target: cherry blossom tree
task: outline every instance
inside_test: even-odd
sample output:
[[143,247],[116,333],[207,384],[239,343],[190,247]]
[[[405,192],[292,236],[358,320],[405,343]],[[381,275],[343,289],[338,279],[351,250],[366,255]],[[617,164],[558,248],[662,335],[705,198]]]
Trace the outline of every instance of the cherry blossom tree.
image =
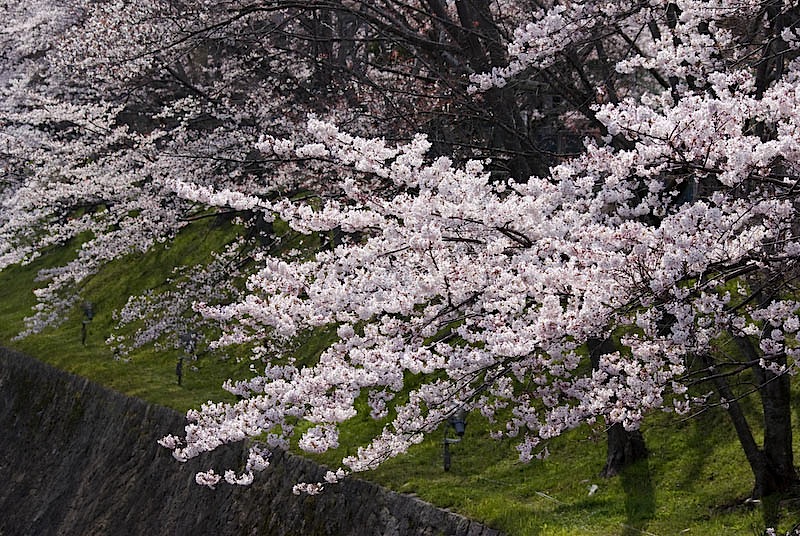
[[[309,121],[312,144],[267,140],[258,146],[265,154],[308,157],[339,164],[340,195],[320,198],[320,207],[283,202],[267,208],[301,232],[328,232],[337,228],[355,236],[307,263],[266,258],[249,280],[247,297],[228,306],[196,305],[205,315],[229,325],[219,344],[294,336],[308,328],[335,324],[339,337],[312,366],[295,366],[290,358],[273,360],[263,376],[229,386],[244,399],[233,406],[211,405],[192,415],[185,443],[172,436],[164,440],[181,460],[222,443],[269,430],[276,445],[289,441],[297,417],[315,424],[298,441],[301,448],[316,452],[338,445],[337,426],[354,415],[356,399],[366,395],[374,417],[388,419],[384,431],[327,480],[371,467],[406,450],[458,409],[477,409],[498,423],[498,434],[517,437],[522,460],[545,453],[544,441],[580,424],[602,418],[632,431],[650,409],[660,408],[685,413],[699,402],[718,404],[727,409],[754,473],[756,497],[788,488],[795,481],[789,407],[789,376],[795,368],[797,321],[793,286],[796,258],[796,107],[794,12],[772,4],[686,2],[642,5],[559,4],[541,12],[514,35],[508,67],[472,77],[478,91],[514,84],[590,42],[595,50],[598,32],[628,52],[612,65],[620,83],[630,77],[635,83],[598,100],[584,120],[601,124],[602,139],[586,141],[584,153],[551,168],[547,175],[497,181],[477,160],[458,165],[444,157],[426,161],[426,139],[390,147],[380,139],[364,140],[317,119]],[[730,380],[749,374],[763,406],[765,441],[759,446],[737,400],[743,395]],[[617,350],[587,359],[587,343],[617,338]],[[699,401],[686,388],[701,381],[713,385],[716,393]],[[392,404],[409,375],[422,383],[401,403]],[[219,475],[205,473],[200,480],[213,484]],[[316,492],[319,482],[300,487]]]
[[[32,259],[46,248],[81,236],[77,261],[49,271],[28,331],[41,329],[78,299],[78,285],[108,261],[171,239],[190,220],[228,212],[243,226],[243,236],[185,283],[163,296],[175,301],[136,338],[144,343],[184,329],[189,307],[224,330],[214,346],[249,343],[264,373],[226,384],[241,399],[234,404],[210,403],[190,413],[185,436],[162,439],[180,461],[251,436],[269,445],[321,452],[338,445],[338,427],[356,414],[361,399],[383,430],[320,482],[298,483],[297,491],[318,492],[323,486],[401,454],[459,410],[480,411],[494,426],[495,436],[516,438],[521,460],[547,455],[547,441],[584,423],[616,430],[622,450],[641,440],[636,431],[652,409],[684,414],[716,404],[727,410],[754,473],[754,497],[787,489],[794,482],[789,378],[796,368],[798,306],[794,282],[797,272],[798,10],[781,2],[747,0],[619,2],[418,1],[272,3],[135,1],[102,3],[74,0],[55,8],[43,0],[30,7],[5,5],[3,162],[0,268]],[[264,446],[253,446],[244,473],[208,470],[196,476],[200,484],[249,483],[270,462]],[[310,364],[282,350],[294,338],[323,326],[335,330],[338,337]],[[322,240],[318,250],[293,257],[271,249],[277,221]],[[738,401],[753,392],[762,404],[764,439],[760,445]],[[239,253],[248,257],[233,276],[247,278],[244,288],[218,289],[219,270]],[[130,298],[121,322],[155,313],[150,296]],[[697,384],[714,387],[708,396],[698,396]]]
[[[29,177],[5,188],[0,267],[31,260],[47,247],[91,234],[93,238],[81,241],[79,257],[69,265],[41,274],[50,284],[39,292],[39,310],[29,320],[29,334],[55,322],[78,300],[81,283],[109,260],[147,249],[170,238],[190,220],[212,216],[176,198],[164,180],[184,178],[219,191],[244,191],[266,197],[293,195],[311,186],[319,192],[326,184],[295,169],[275,173],[271,162],[252,148],[264,136],[286,136],[303,130],[307,112],[318,112],[360,134],[410,137],[419,130],[435,133],[439,152],[484,153],[499,149],[493,130],[512,132],[507,155],[493,155],[497,166],[536,160],[536,154],[518,152],[524,131],[492,118],[467,97],[465,73],[491,68],[485,38],[464,37],[480,20],[499,30],[486,6],[463,7],[435,2],[424,8],[391,1],[366,5],[344,2],[277,3],[264,7],[242,2],[205,2],[191,6],[160,0],[101,3],[77,0],[55,3],[44,0],[23,5],[4,4],[6,59],[4,168],[8,177]],[[226,210],[264,234],[269,222],[246,206],[227,206]],[[517,10],[501,15],[502,24],[516,22]],[[192,300],[182,299],[167,310],[188,309]],[[245,259],[254,244],[241,244]],[[128,313],[145,300],[132,300]],[[269,243],[273,240],[263,235],[256,242]],[[172,325],[166,317],[156,325]]]

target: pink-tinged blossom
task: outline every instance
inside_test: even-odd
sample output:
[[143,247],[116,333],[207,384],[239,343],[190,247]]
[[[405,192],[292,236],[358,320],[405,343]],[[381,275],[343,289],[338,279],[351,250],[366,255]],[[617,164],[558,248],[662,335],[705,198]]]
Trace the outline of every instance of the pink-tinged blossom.
[[213,471],[213,469],[208,470],[210,471],[196,473],[195,480],[197,484],[206,486],[211,489],[215,489],[215,487],[220,481],[221,477]]

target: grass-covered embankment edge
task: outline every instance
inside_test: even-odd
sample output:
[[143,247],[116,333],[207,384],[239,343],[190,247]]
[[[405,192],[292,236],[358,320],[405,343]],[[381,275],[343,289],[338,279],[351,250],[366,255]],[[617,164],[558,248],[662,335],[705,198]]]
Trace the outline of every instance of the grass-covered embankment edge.
[[[400,492],[413,493],[424,499],[482,521],[511,535],[708,534],[759,534],[767,523],[762,505],[743,505],[753,480],[730,424],[721,410],[712,410],[695,419],[678,422],[674,416],[652,415],[643,429],[651,456],[614,479],[598,478],[605,458],[603,431],[582,428],[552,442],[550,459],[520,465],[511,440],[495,441],[489,437],[488,426],[478,417],[471,414],[464,441],[453,448],[453,465],[447,474],[442,468],[441,435],[432,436],[405,455],[389,462],[367,477]],[[104,342],[112,327],[112,311],[124,304],[127,296],[158,285],[169,276],[172,267],[188,261],[216,240],[218,231],[197,225],[183,232],[169,247],[113,263],[84,285],[83,294],[95,304],[96,313],[89,327],[86,345],[81,345],[82,310],[76,305],[60,327],[14,342],[34,301],[31,291],[38,268],[62,262],[69,254],[66,249],[56,250],[29,266],[10,268],[0,273],[0,342],[66,370],[85,377],[126,394],[183,411],[209,400],[233,400],[220,386],[226,378],[246,375],[248,363],[206,356],[184,369],[184,384],[178,387],[175,375],[176,352],[159,352],[146,348],[132,354],[129,361],[116,360]],[[353,452],[376,427],[368,418],[356,418],[343,429],[338,452],[318,458],[332,465],[336,457]],[[780,527],[789,526],[800,510],[797,502],[785,501],[765,509],[783,511]],[[313,339],[305,344],[315,347]]]

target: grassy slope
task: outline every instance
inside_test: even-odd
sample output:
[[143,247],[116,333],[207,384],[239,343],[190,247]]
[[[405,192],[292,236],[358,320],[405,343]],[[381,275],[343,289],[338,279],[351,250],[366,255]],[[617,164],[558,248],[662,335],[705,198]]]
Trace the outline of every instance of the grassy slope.
[[[376,472],[366,476],[399,491],[413,493],[440,506],[451,508],[514,535],[759,534],[765,525],[765,508],[740,505],[752,485],[752,478],[734,434],[723,413],[711,411],[696,419],[676,425],[667,415],[654,415],[643,430],[652,456],[615,479],[597,478],[605,457],[604,437],[585,428],[551,443],[551,458],[525,465],[517,462],[512,442],[490,440],[485,422],[471,415],[464,442],[453,447],[452,469],[446,474],[442,469],[441,435],[430,438],[404,456],[388,462]],[[103,341],[110,332],[112,311],[124,304],[127,295],[159,284],[177,264],[188,263],[225,238],[225,231],[199,224],[185,232],[170,248],[112,264],[85,286],[86,297],[95,303],[96,315],[89,328],[86,347],[80,344],[82,312],[77,306],[60,327],[20,341],[11,341],[34,302],[31,291],[38,268],[63,261],[69,253],[59,249],[29,267],[15,267],[0,273],[0,341],[61,368],[85,376],[120,391],[184,411],[207,400],[231,399],[219,386],[225,378],[245,376],[247,364],[206,356],[197,362],[198,371],[185,366],[183,387],[176,386],[175,375],[176,353],[143,350],[134,354],[129,362],[115,361]],[[342,434],[338,457],[352,451],[376,425],[367,418],[356,418]],[[782,511],[781,528],[800,517],[800,504],[785,501],[777,507]],[[320,342],[309,339],[300,351],[315,352]],[[322,462],[335,463],[334,454],[318,457]],[[591,485],[599,486],[594,494],[588,494]]]

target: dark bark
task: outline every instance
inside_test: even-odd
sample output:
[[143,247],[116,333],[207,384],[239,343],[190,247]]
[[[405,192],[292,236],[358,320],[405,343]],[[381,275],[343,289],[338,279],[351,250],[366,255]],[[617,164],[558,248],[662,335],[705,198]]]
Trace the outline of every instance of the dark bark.
[[644,438],[640,430],[627,431],[620,423],[614,423],[607,430],[607,454],[606,463],[599,476],[608,478],[615,476],[620,473],[623,468],[639,460],[646,458],[648,453],[646,447]]
[[[717,391],[725,401],[724,406],[730,418],[743,449],[747,460],[753,472],[755,479],[754,489],[752,495],[758,497],[768,494],[768,480],[766,458],[756,442],[751,429],[737,398],[731,389],[725,376],[721,375],[714,375],[713,382]],[[711,358],[706,356],[705,361],[710,364]]]
[[[507,60],[503,37],[493,17],[487,0],[458,0],[456,4],[458,21],[453,20],[447,13],[441,0],[426,0],[429,8],[443,29],[458,46],[465,59],[471,72],[490,72],[492,68],[506,66]],[[491,146],[507,151],[510,157],[507,163],[509,174],[516,179],[523,181],[534,175],[544,176],[548,168],[529,138],[528,125],[520,111],[516,96],[510,88],[491,88],[484,95],[486,107],[486,116],[490,130],[488,137]]]
[[[753,365],[753,371],[757,384],[763,412],[764,440],[763,448],[759,449],[762,460],[756,460],[755,466],[751,461],[756,478],[754,495],[761,496],[788,490],[798,480],[793,461],[791,414],[791,398],[790,379],[787,374],[777,374],[759,365]],[[736,341],[739,348],[751,362],[759,363],[759,353],[750,340],[742,337],[737,337]],[[769,359],[777,366],[786,366],[786,355],[779,355]],[[730,393],[725,398],[733,398],[734,394]]]
[[[524,156],[535,152],[533,147],[527,142],[527,126],[520,113],[515,95],[509,88],[493,88],[485,93],[487,104],[492,116],[493,129],[492,146],[504,148],[514,154],[508,163],[510,175],[518,180],[526,180],[533,175],[542,175],[548,170],[539,159],[531,159]],[[463,35],[462,47],[468,58],[471,66],[478,72],[489,72],[493,68],[507,65],[507,60],[502,37],[492,17],[488,0],[460,0],[456,4]]]
[[[711,357],[706,355],[703,359],[712,374],[712,381],[718,393],[724,400],[724,406],[734,427],[754,476],[754,485],[752,497],[759,498],[788,490],[798,480],[793,466],[790,402],[787,376],[783,375],[766,384],[760,384],[759,391],[764,411],[765,440],[763,448],[759,447],[753,435],[751,427],[725,375],[715,373]],[[743,350],[756,351],[746,339],[736,339]],[[756,373],[756,377],[769,371],[761,369],[762,373]]]
[[332,12],[323,10],[315,10],[310,15],[306,23],[310,28],[312,37],[311,46],[314,59],[314,73],[313,78],[314,88],[319,91],[329,91],[331,88],[333,72],[332,60],[334,55],[333,52],[333,27]]
[[756,96],[761,98],[769,85],[781,78],[784,73],[786,53],[789,47],[782,37],[782,31],[790,19],[789,14],[784,12],[784,3],[780,0],[771,0],[766,3],[765,12],[771,28],[762,48],[762,56],[757,64],[756,75]]
[[[639,430],[627,431],[621,423],[613,423],[607,429],[607,451],[606,462],[599,476],[612,477],[620,473],[623,468],[635,462],[646,458],[648,453],[643,435]],[[600,356],[616,351],[612,340],[589,339],[588,344],[589,353],[593,369],[598,368]]]
[[762,386],[759,391],[761,397],[764,416],[764,426],[765,430],[764,447],[765,454],[777,477],[776,488],[781,491],[787,490],[797,479],[793,461],[790,396],[790,387],[789,376],[785,374],[777,375],[767,370],[762,370]]

